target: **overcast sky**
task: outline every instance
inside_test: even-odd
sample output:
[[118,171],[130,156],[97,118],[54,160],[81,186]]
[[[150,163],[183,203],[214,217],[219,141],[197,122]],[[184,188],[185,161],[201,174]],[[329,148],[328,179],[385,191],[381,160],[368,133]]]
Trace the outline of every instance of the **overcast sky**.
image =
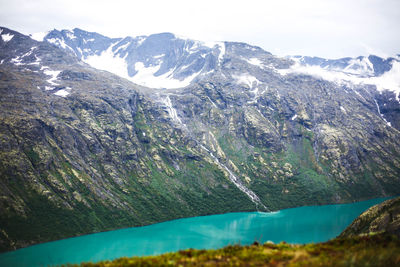
[[43,32],[53,29],[78,28],[103,34],[112,37],[132,36],[163,32],[170,32],[193,39],[208,41],[240,41],[259,46],[266,50],[278,55],[311,55],[329,58],[364,55],[372,53],[384,56],[393,56],[400,53],[400,0],[277,0],[273,1],[261,0],[245,0],[241,1],[231,0],[204,0],[200,1],[182,0],[147,0],[133,1],[111,0],[0,0],[0,25],[25,33]]

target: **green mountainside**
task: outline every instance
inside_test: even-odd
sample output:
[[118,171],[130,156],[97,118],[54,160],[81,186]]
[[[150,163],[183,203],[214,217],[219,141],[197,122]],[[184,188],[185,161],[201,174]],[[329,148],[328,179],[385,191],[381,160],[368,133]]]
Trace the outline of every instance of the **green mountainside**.
[[[51,240],[125,227],[144,225],[177,218],[235,211],[272,210],[311,204],[339,203],[400,193],[400,133],[398,129],[388,126],[376,110],[374,99],[367,86],[354,89],[340,86],[323,80],[303,75],[283,76],[276,72],[253,69],[240,60],[245,46],[235,43],[227,44],[225,60],[212,74],[185,88],[173,90],[155,90],[139,86],[110,73],[97,70],[80,61],[71,53],[44,42],[39,42],[3,27],[3,31],[14,36],[9,42],[0,41],[0,248],[4,251]],[[235,73],[250,72],[267,85],[260,93],[251,92],[249,86],[234,82]],[[291,64],[289,60],[276,57],[257,49],[264,61],[278,68],[284,68]]]
[[[35,85],[42,82],[42,77],[29,72],[13,71],[1,69],[1,84],[1,163],[0,167],[2,196],[1,201],[2,216],[0,222],[3,248],[18,247],[40,241],[47,241],[75,235],[124,227],[148,224],[175,218],[241,210],[255,210],[255,205],[228,180],[223,172],[208,155],[196,148],[194,141],[169,124],[165,112],[154,106],[136,92],[131,84],[113,75],[105,74],[98,76],[94,71],[71,68],[61,74],[67,84],[75,89],[74,93],[66,99],[38,90]],[[71,75],[89,77],[83,80],[70,79]]]

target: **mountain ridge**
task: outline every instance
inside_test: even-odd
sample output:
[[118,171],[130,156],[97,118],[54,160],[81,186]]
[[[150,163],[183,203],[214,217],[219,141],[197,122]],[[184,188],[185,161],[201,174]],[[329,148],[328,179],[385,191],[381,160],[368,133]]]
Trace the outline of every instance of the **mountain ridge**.
[[[288,61],[283,65],[274,65],[269,59],[266,63],[263,58],[274,58],[272,54],[256,46],[235,42],[212,42],[208,45],[204,42],[178,37],[171,33],[162,33],[145,36],[118,38],[111,39],[102,35],[99,41],[95,38],[98,34],[75,28],[71,31],[65,30],[54,30],[45,35],[44,40],[50,41],[62,48],[73,51],[80,59],[97,68],[109,71],[143,86],[159,88],[177,88],[184,87],[208,78],[213,72],[219,71],[228,46],[236,48],[235,54],[241,53],[241,60],[250,67],[255,66],[263,69],[267,68],[282,75],[296,73],[320,77],[340,85],[345,84],[351,87],[358,85],[375,85],[379,93],[376,97],[376,105],[381,115],[390,126],[400,129],[399,121],[394,118],[398,112],[399,106],[396,101],[400,103],[400,61],[398,57],[383,58],[372,55],[366,57],[360,56],[355,58],[325,59],[317,57],[287,56]],[[78,45],[88,41],[79,37],[82,34],[89,37],[93,41],[102,45],[101,49]],[[245,77],[241,80],[250,85],[254,81],[254,77]],[[175,51],[172,55],[168,54],[171,48]],[[283,58],[280,58],[274,62],[282,62]],[[160,50],[160,46],[168,49]],[[388,106],[382,102],[390,102]],[[392,94],[396,100],[392,101]],[[73,35],[75,30],[78,36]],[[107,42],[102,41],[107,38]]]
[[[117,41],[111,49],[115,52],[113,57],[119,56],[120,58],[124,58],[126,54],[133,53],[131,48],[128,53],[127,47],[132,48],[139,46],[148,39],[153,40],[164,45],[172,40],[194,44],[195,48],[198,46],[212,48],[216,46],[220,46],[221,50],[213,52],[221,59],[224,54],[224,50],[222,46],[225,43],[238,44],[247,46],[253,49],[261,50],[270,54],[259,47],[237,42],[209,42],[209,44],[199,41],[178,37],[172,33],[166,32],[144,36],[117,38],[111,38],[92,32],[87,32],[80,29],[76,28],[72,30],[54,30],[49,32],[43,39],[62,47],[67,48],[75,53],[77,57],[85,60],[88,56],[93,55],[92,51],[90,55],[87,51],[81,52],[86,49],[82,43],[87,43],[86,39],[81,37],[83,35],[96,43],[102,43],[103,47],[99,50],[95,49],[95,53],[99,56],[99,52],[104,51],[112,45],[113,41]],[[314,66],[320,66],[321,68],[336,71],[341,71],[346,70],[345,72],[351,74],[357,74],[363,76],[379,76],[391,70],[393,62],[399,62],[398,58],[394,57],[383,58],[373,55],[369,55],[368,57],[360,56],[353,58],[349,57],[336,59],[326,59],[318,57],[302,56],[287,56],[287,58],[295,60],[303,65]],[[131,62],[127,61],[128,75],[124,76],[131,79],[136,73],[134,66],[136,62]],[[164,75],[165,70],[160,69],[159,72]],[[144,58],[149,61],[149,54]],[[143,54],[143,51],[138,51],[137,54]],[[145,49],[149,50],[149,45]],[[152,56],[156,56],[157,52]],[[154,76],[158,76],[157,72]],[[96,38],[98,36],[101,38]]]
[[[108,67],[108,63],[99,63],[99,59],[114,60],[114,66],[118,65],[118,71],[113,72],[142,85],[147,85],[147,79],[158,77],[159,82],[154,81],[153,86],[160,87],[160,83],[164,83],[168,84],[168,88],[173,88],[182,87],[189,84],[193,79],[201,73],[206,73],[216,66],[218,59],[215,54],[223,52],[223,43],[216,43],[210,47],[205,43],[188,39],[183,39],[177,38],[173,33],[162,33],[145,36],[118,38],[110,38],[94,33],[86,32],[76,28],[72,31],[64,30],[58,31],[54,30],[48,33],[43,40],[74,52],[77,57],[95,66],[105,69]],[[138,53],[129,53],[133,50],[138,50]]]

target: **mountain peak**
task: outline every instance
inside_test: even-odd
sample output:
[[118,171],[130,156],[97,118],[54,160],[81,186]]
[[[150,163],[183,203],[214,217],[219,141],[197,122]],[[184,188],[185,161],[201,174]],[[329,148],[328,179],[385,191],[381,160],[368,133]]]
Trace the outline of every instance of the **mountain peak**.
[[172,33],[166,32],[143,36],[119,38],[111,38],[95,33],[89,32],[75,28],[72,33],[70,30],[53,30],[45,36],[44,40],[59,47],[72,52],[79,58],[97,68],[107,70],[144,86],[160,88],[172,88],[183,87],[188,85],[202,74],[208,73],[214,70],[223,56],[224,50],[223,44],[214,43],[211,47],[201,42],[178,37]]

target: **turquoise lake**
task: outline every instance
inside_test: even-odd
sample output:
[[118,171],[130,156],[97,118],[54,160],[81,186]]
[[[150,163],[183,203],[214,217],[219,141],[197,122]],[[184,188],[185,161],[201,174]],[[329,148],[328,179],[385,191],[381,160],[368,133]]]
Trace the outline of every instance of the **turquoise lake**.
[[366,201],[346,204],[302,207],[282,210],[270,213],[254,212],[232,213],[180,219],[142,227],[130,228],[88,235],[51,242],[40,244],[10,252],[0,254],[0,266],[43,266],[92,261],[93,262],[127,256],[154,255],[189,248],[219,248],[231,244],[249,244],[255,241],[262,242],[271,241],[275,243],[283,241],[290,243],[305,243],[326,241],[337,236],[342,231],[360,214],[368,208],[388,198],[380,198]]

